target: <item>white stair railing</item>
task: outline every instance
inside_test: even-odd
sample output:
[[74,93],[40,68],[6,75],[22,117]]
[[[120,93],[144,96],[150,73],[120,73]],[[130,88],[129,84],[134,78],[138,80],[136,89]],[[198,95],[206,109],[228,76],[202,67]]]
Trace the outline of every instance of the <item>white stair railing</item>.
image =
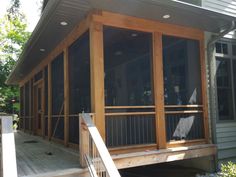
[[113,161],[103,140],[98,130],[94,124],[91,117],[95,117],[94,116],[93,114],[88,114],[82,113],[84,114],[80,114],[80,155],[81,153],[80,161],[82,166],[85,167],[87,166],[92,177],[120,177],[120,175]]
[[1,158],[2,170],[2,176],[5,177],[17,177],[17,172],[16,157],[15,142],[13,128],[12,115],[0,114],[1,126],[1,148],[1,152],[2,160]]

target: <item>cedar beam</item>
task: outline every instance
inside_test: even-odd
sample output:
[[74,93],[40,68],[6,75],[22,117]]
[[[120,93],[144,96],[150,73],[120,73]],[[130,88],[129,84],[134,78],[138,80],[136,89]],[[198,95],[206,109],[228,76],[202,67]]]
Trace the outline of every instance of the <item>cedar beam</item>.
[[65,48],[64,51],[64,145],[67,146],[68,146],[69,138],[69,69],[68,52],[68,48]]
[[165,121],[164,102],[164,90],[163,71],[163,64],[162,59],[163,61],[162,52],[162,37],[161,33],[155,32],[153,38],[153,68],[154,88],[155,101],[156,111],[156,140],[159,149],[165,149],[166,147],[166,134]]
[[52,114],[52,86],[51,88],[52,84],[51,71],[51,63],[49,63],[48,66],[48,138],[50,141],[52,133],[51,127],[52,129],[51,125],[52,127],[52,116],[51,118]]
[[97,127],[104,141],[105,139],[105,119],[104,110],[105,106],[104,93],[104,69],[103,38],[103,27],[101,23],[93,22],[90,25],[90,62],[91,82],[91,107],[93,114],[94,112],[96,117],[95,122],[95,124]]

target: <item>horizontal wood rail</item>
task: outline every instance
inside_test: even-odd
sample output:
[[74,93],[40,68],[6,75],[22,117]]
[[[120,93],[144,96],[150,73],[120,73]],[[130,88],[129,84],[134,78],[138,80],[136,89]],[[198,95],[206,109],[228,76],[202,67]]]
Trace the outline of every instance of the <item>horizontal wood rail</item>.
[[90,115],[88,114],[82,113],[84,114],[80,114],[80,145],[80,161],[82,166],[85,167],[85,163],[87,166],[91,175],[91,176],[100,177],[121,177],[113,161],[103,140],[98,130],[94,124],[92,120]]
[[204,106],[202,105],[166,105],[163,107],[168,108],[201,108]]
[[165,114],[192,114],[203,113],[203,111],[199,110],[185,110],[183,111],[165,111]]
[[155,108],[155,106],[153,105],[149,105],[151,106],[105,106],[105,109],[142,109]]
[[118,116],[133,115],[153,115],[157,112],[118,112],[116,113],[105,113],[106,116]]

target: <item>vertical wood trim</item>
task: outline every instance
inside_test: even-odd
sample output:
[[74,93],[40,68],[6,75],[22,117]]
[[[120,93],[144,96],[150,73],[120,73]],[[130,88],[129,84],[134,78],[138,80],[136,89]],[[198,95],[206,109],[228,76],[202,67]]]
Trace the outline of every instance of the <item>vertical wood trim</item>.
[[104,111],[105,107],[104,92],[104,64],[103,43],[103,27],[101,23],[93,22],[90,25],[90,59],[91,85],[91,108],[93,113],[95,113],[96,119],[95,124],[97,127],[103,139],[104,141],[105,139],[105,118]]
[[31,100],[32,94],[31,96],[32,91],[31,84],[32,80],[29,80],[29,130],[31,133],[32,127],[31,126],[31,122],[33,117],[32,110],[32,98]]
[[164,101],[164,88],[163,73],[163,69],[162,42],[162,34],[154,31],[153,36],[153,68],[154,88],[154,92],[156,115],[156,138],[157,144],[159,149],[163,149],[166,148],[166,135],[165,120]]
[[209,134],[209,125],[208,114],[207,91],[207,86],[206,71],[205,54],[204,35],[200,41],[199,40],[200,57],[201,73],[202,95],[203,112],[204,126],[204,132],[205,138],[208,143],[210,143]]
[[68,48],[65,48],[64,51],[64,145],[67,146],[68,146],[69,138],[69,67],[68,52]]
[[20,91],[19,89],[20,95],[19,101],[20,103],[20,118],[19,125],[19,129],[20,129],[24,128],[22,126],[22,120],[21,120],[23,116],[22,103],[22,96],[23,96],[21,91],[22,87],[22,86],[19,87]]
[[50,141],[52,133],[52,128],[51,130],[52,126],[52,85],[51,70],[51,63],[49,63],[48,66],[48,138]]
[[42,98],[42,104],[41,102],[42,109],[41,120],[42,136],[45,137],[45,70],[43,67],[42,71],[43,77],[42,75],[43,79],[42,77],[43,81],[42,86],[42,94],[41,92],[42,96],[41,96]]
[[23,106],[24,104],[23,115],[24,115],[23,118],[23,129],[25,132],[25,128],[26,122],[25,124],[26,120],[25,122],[26,117],[25,112],[26,108],[25,103],[26,100],[25,89],[26,88],[24,83],[23,90]]

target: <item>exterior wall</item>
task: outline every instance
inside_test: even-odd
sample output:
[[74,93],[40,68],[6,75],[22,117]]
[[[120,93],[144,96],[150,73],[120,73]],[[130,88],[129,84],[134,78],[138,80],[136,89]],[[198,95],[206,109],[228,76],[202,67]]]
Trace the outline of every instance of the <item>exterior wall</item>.
[[[219,164],[226,161],[233,160],[231,161],[236,161],[236,121],[230,122],[221,122],[217,121],[215,129],[216,133],[215,135],[216,137],[216,141],[218,145],[218,160]],[[223,0],[225,1],[219,0],[202,0],[202,6],[208,9],[209,9],[222,13],[236,17],[236,0]],[[225,38],[236,39],[236,32],[234,31],[225,36]],[[216,118],[214,117],[214,119],[218,119]],[[212,116],[211,119],[213,119]]]
[[221,163],[225,161],[231,160],[236,162],[236,122],[232,122],[228,123],[217,123],[216,128],[216,132],[218,148],[218,155],[219,163]]

